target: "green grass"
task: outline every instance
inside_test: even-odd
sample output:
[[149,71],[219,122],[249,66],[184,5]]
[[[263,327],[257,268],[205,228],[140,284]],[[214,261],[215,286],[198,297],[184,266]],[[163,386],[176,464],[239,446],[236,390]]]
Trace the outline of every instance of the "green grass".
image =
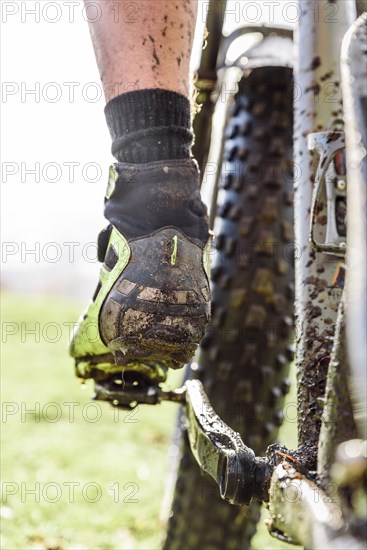
[[[2,483],[2,549],[36,549],[151,550],[160,548],[164,527],[160,512],[168,463],[167,451],[178,407],[170,402],[157,407],[140,407],[133,413],[112,410],[107,404],[91,403],[92,386],[83,386],[73,377],[73,364],[66,352],[69,332],[68,325],[78,318],[81,306],[50,298],[26,298],[2,294],[2,457],[1,461]],[[254,542],[254,548],[261,550],[288,547],[271,539],[263,527]],[[290,447],[294,444],[294,424],[287,423],[285,437]]]

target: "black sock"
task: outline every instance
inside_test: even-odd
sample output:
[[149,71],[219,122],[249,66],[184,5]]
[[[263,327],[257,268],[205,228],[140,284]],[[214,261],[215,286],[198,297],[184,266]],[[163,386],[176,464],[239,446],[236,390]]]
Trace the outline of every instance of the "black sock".
[[114,98],[107,103],[105,110],[106,119],[112,139],[112,153],[119,162],[139,164],[162,160],[169,160],[190,158],[193,136],[191,124],[190,103],[185,96],[172,91],[161,89],[144,89],[125,93]]

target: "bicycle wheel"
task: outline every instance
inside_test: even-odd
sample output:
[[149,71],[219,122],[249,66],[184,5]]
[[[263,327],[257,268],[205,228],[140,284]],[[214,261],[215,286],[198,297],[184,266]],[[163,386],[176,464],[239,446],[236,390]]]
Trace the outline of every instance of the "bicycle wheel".
[[[216,248],[212,263],[212,320],[201,347],[198,364],[194,365],[193,376],[201,380],[214,408],[221,418],[242,435],[245,442],[259,456],[275,438],[283,417],[282,401],[289,388],[287,375],[294,348],[290,344],[293,322],[294,269],[293,225],[292,124],[293,110],[291,69],[275,67],[257,68],[240,81],[233,110],[228,121],[224,138],[224,156],[221,169],[221,180],[215,224]],[[176,482],[164,549],[169,550],[224,550],[246,548],[255,531],[261,504],[255,503],[248,507],[233,506],[220,499],[218,488],[210,478],[202,473],[191,454],[187,438],[183,432]]]

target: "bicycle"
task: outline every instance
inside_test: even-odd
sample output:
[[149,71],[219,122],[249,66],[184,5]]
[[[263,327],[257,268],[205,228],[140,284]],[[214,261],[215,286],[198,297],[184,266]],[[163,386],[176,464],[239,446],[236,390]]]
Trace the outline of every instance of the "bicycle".
[[[216,236],[212,264],[213,317],[198,355],[188,367],[185,386],[173,392],[135,382],[122,397],[117,387],[96,386],[96,397],[121,408],[169,400],[183,404],[185,416],[179,415],[179,425],[184,424],[180,462],[164,550],[184,549],[246,548],[255,532],[261,502],[269,502],[270,516],[267,526],[271,535],[283,541],[312,548],[362,548],[367,516],[358,499],[366,494],[366,422],[365,361],[366,295],[366,273],[355,264],[366,265],[366,133],[363,122],[367,93],[362,84],[366,69],[352,54],[366,54],[366,14],[356,21],[355,1],[302,0],[297,34],[298,62],[293,75],[291,30],[263,26],[240,28],[224,39],[222,32],[226,2],[209,1],[207,27],[209,32],[197,79],[201,109],[194,122],[196,141],[194,152],[203,173],[202,193],[210,207],[210,220]],[[293,451],[274,443],[283,418],[282,404],[289,389],[288,371],[295,354],[297,368],[299,448]],[[257,44],[240,51],[234,62],[228,62],[228,52],[236,39],[257,33]],[[348,193],[347,179],[354,182],[353,191]],[[343,39],[342,68],[339,51]],[[294,292],[296,319],[293,323]]]

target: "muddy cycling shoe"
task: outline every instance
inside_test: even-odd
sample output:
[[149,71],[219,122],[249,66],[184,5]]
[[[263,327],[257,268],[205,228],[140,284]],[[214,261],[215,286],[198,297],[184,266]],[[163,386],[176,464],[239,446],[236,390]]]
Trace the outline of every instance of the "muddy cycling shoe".
[[145,379],[158,383],[164,380],[168,368],[180,368],[190,360],[203,336],[210,316],[209,260],[208,231],[205,208],[199,197],[198,172],[195,161],[189,160],[158,162],[141,165],[116,164],[111,172],[107,195],[105,213],[111,224],[99,237],[98,250],[102,265],[99,283],[92,301],[79,324],[72,340],[70,352],[76,361],[76,374],[82,378],[93,378],[97,381],[108,381],[116,373],[136,372]]

